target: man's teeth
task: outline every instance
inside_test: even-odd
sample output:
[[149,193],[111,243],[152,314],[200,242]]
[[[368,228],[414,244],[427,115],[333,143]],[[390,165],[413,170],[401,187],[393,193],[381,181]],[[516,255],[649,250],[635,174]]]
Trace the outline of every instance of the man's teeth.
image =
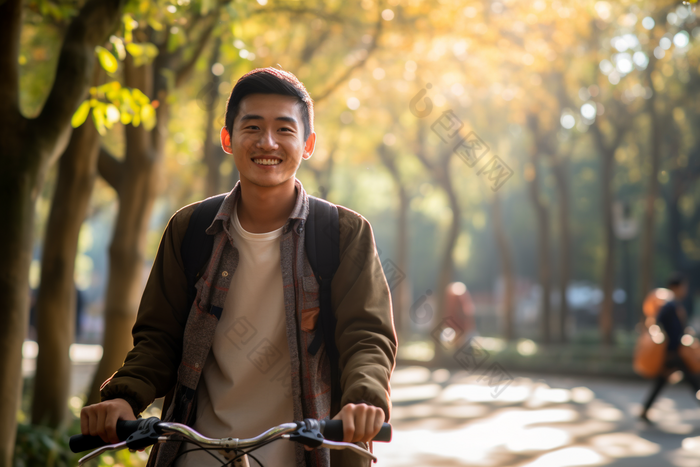
[[265,165],[276,165],[280,163],[281,161],[277,159],[254,159],[254,162],[258,164]]

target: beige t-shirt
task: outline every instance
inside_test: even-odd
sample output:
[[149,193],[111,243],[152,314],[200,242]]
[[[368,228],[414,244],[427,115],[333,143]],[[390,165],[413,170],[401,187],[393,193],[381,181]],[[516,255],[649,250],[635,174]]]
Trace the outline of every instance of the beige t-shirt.
[[[196,421],[193,428],[204,435],[213,438],[248,438],[256,436],[274,426],[293,421],[293,404],[291,391],[290,360],[286,331],[280,251],[281,228],[271,232],[258,234],[247,232],[242,228],[238,219],[236,206],[231,217],[231,235],[239,253],[239,263],[232,279],[220,320],[217,326],[211,350],[204,367],[197,391],[198,400]],[[291,467],[295,465],[294,443],[287,440],[278,440],[252,452],[265,466]],[[185,454],[177,459],[176,467],[201,466],[205,467],[222,465],[204,451]],[[183,442],[183,450],[197,447]],[[252,459],[249,465],[258,465]]]

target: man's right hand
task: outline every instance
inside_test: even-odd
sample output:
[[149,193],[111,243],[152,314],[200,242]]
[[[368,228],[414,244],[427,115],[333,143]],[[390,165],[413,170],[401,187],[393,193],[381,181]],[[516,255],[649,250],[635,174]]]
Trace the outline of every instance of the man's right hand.
[[125,399],[115,399],[84,407],[81,411],[81,432],[83,435],[100,436],[106,442],[110,444],[115,444],[120,441],[116,432],[116,425],[118,420],[136,420],[131,406]]

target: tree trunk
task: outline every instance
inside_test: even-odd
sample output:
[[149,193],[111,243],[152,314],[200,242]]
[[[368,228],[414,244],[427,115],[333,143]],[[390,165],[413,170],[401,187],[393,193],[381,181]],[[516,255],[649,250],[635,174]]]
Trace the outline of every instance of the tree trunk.
[[[89,120],[73,131],[68,147],[60,159],[57,183],[47,227],[42,259],[41,280],[37,301],[37,330],[39,348],[32,406],[32,424],[45,424],[55,429],[62,424],[66,415],[70,386],[71,362],[69,356],[70,345],[74,342],[75,298],[74,268],[80,230],[87,212],[96,174],[100,138],[93,121]],[[98,84],[101,67],[96,67],[94,86]]]
[[531,179],[529,183],[529,194],[535,212],[537,231],[538,273],[538,278],[541,288],[542,297],[541,314],[541,338],[543,343],[548,344],[551,340],[551,306],[550,302],[551,294],[550,245],[549,214],[548,208],[543,201],[539,186],[540,172],[539,162],[541,148],[544,144],[540,130],[538,116],[531,114],[527,118],[527,123],[533,138],[529,153],[531,168]]
[[590,128],[591,128],[600,159],[601,209],[603,230],[604,254],[602,277],[602,284],[603,298],[600,310],[599,321],[601,340],[604,345],[612,345],[614,340],[613,303],[612,296],[614,288],[616,244],[613,221],[612,205],[614,201],[612,182],[614,173],[614,156],[631,124],[631,118],[618,104],[618,108],[611,106],[614,113],[611,122],[620,122],[614,126],[616,133],[611,144],[605,143],[605,139],[597,119]]
[[[151,99],[160,102],[156,112],[157,124],[150,132],[141,127],[125,127],[126,144],[124,162],[119,162],[102,149],[97,169],[107,182],[115,188],[119,197],[119,209],[110,248],[109,278],[105,300],[105,332],[103,346],[104,352],[91,386],[87,404],[93,404],[100,401],[100,385],[120,368],[127,353],[133,346],[131,334],[141,296],[144,271],[144,254],[151,212],[156,197],[160,190],[162,163],[169,116],[168,92],[170,87],[163,71],[167,69],[174,72],[176,89],[187,80],[205,47],[218,20],[218,9],[205,16],[195,16],[190,24],[201,22],[203,30],[197,40],[191,44],[192,49],[186,56],[181,49],[168,51],[167,38],[159,45],[159,54],[152,63],[136,67],[128,54],[124,64],[124,81],[127,87],[140,89]],[[151,39],[141,31],[134,31],[147,40]],[[220,7],[227,2],[219,2]]]
[[[459,234],[461,223],[461,213],[459,203],[449,175],[449,169],[450,153],[442,158],[438,171],[436,179],[447,195],[450,207],[453,215],[452,220],[445,243],[438,278],[436,294],[437,315],[439,326],[442,326],[446,311],[445,306],[446,291],[449,284],[452,281],[454,272],[454,261],[453,256],[454,250]],[[440,362],[444,356],[444,349],[442,345],[436,346],[435,359]]]
[[[452,279],[454,271],[454,265],[453,254],[461,225],[461,214],[458,200],[450,176],[449,165],[452,155],[451,148],[444,150],[438,155],[436,160],[431,160],[428,156],[426,148],[426,125],[423,121],[419,121],[417,129],[417,145],[415,154],[422,163],[431,173],[434,179],[447,195],[450,207],[453,215],[452,222],[448,231],[441,262],[436,287],[436,316],[435,320],[438,324],[433,337],[439,339],[444,326],[446,289]],[[445,358],[445,347],[438,342],[433,360],[438,363]]]
[[218,62],[219,58],[221,43],[221,37],[216,38],[212,51],[212,55],[209,62],[210,83],[206,85],[208,90],[201,98],[200,102],[204,105],[206,110],[204,152],[203,157],[207,167],[207,171],[205,191],[206,198],[221,193],[221,178],[220,167],[225,154],[220,145],[218,135],[220,133],[213,128],[214,123],[219,100],[219,87],[221,80],[219,76],[215,75],[212,71],[214,65]]
[[503,333],[504,337],[507,341],[511,341],[515,338],[514,327],[514,307],[515,283],[513,273],[513,265],[512,256],[506,234],[503,226],[499,192],[495,192],[494,195],[492,208],[494,233],[501,263],[501,267],[504,287],[503,292]]
[[658,196],[659,188],[658,176],[660,168],[662,128],[655,104],[657,94],[649,71],[648,76],[648,83],[652,90],[652,96],[648,102],[648,111],[650,119],[650,135],[651,139],[650,146],[651,171],[649,174],[647,191],[645,195],[644,216],[641,235],[640,268],[641,300],[643,300],[646,295],[652,288],[654,257],[655,203]]
[[22,0],[6,0],[0,3],[0,81],[0,201],[6,210],[4,228],[0,230],[0,262],[3,266],[0,277],[0,349],[3,359],[0,371],[0,393],[3,397],[0,412],[0,467],[11,466],[16,434],[16,421],[22,382],[21,369],[23,340],[26,334],[29,291],[28,275],[32,252],[35,201],[41,189],[44,174],[57,155],[63,151],[70,135],[70,118],[86,93],[94,61],[94,48],[105,41],[118,22],[122,5],[122,0],[91,0],[86,3],[68,27],[59,57],[54,82],[38,118],[28,119],[21,115],[19,103],[19,78],[18,61],[22,20]]
[[567,292],[570,279],[571,259],[572,252],[569,213],[568,170],[568,159],[561,158],[556,161],[552,167],[558,195],[559,221],[559,288],[560,292],[559,315],[559,325],[560,341],[563,343],[567,342],[567,324],[569,312],[568,307]]
[[601,305],[599,321],[602,341],[604,345],[612,345],[614,339],[613,312],[613,304],[612,295],[614,290],[616,245],[613,222],[612,204],[614,200],[611,187],[613,173],[614,151],[603,151],[601,155],[601,208],[603,229],[604,255],[602,278],[603,301]]
[[410,332],[410,327],[408,310],[410,298],[409,284],[406,272],[408,268],[408,216],[410,200],[396,163],[396,156],[388,150],[386,146],[381,145],[378,149],[380,158],[389,171],[396,185],[399,202],[398,216],[396,228],[396,266],[403,278],[397,283],[392,291],[392,301],[395,325],[399,338],[407,338]]
[[[157,112],[157,126],[149,132],[142,127],[125,127],[126,139],[125,157],[123,162],[111,161],[111,166],[117,169],[118,173],[104,173],[106,179],[115,185],[119,198],[119,208],[109,252],[110,259],[108,284],[105,299],[104,353],[94,377],[87,405],[99,402],[101,384],[120,368],[128,351],[133,347],[131,334],[142,292],[142,280],[144,273],[144,252],[152,207],[158,192],[163,149],[162,142],[166,131],[168,118],[168,105],[164,89],[157,97],[160,103]],[[125,78],[126,86],[139,89],[153,99],[153,65],[135,66],[128,56],[125,65]],[[110,157],[103,149],[100,155],[102,159],[100,167],[101,175],[107,166],[104,160]]]

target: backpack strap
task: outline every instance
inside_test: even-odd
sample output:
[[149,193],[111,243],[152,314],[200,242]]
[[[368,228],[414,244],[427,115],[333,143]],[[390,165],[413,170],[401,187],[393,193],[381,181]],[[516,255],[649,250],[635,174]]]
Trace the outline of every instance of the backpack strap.
[[188,310],[189,311],[196,297],[196,291],[195,284],[201,276],[210,259],[214,241],[214,236],[206,234],[206,229],[210,226],[219,210],[227,193],[204,199],[196,208],[190,218],[188,226],[181,245],[181,254],[187,280],[187,288]]
[[331,394],[332,406],[339,402],[340,391],[339,354],[335,342],[336,320],[331,301],[331,283],[339,264],[339,222],[337,206],[319,198],[309,196],[309,213],[306,224],[305,246],[307,257],[320,287],[319,303],[320,307],[316,333],[313,340],[307,349],[313,356],[317,353],[323,341],[326,346],[326,351],[330,360],[331,374]]

